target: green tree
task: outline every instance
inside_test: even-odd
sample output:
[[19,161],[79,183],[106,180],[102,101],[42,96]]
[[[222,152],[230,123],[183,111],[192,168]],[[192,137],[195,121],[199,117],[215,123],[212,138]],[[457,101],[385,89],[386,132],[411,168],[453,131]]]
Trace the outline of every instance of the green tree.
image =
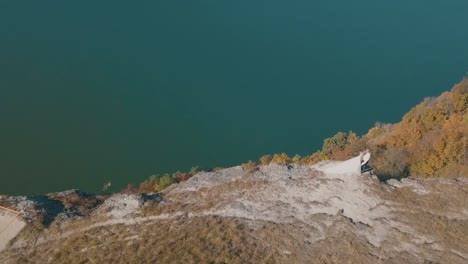
[[348,136],[346,133],[342,132],[338,132],[338,133],[333,136],[333,137],[325,139],[323,145],[322,152],[328,157],[332,155],[333,153],[344,149],[348,142]]
[[174,182],[172,178],[169,174],[164,174],[159,180],[160,191],[170,186]]

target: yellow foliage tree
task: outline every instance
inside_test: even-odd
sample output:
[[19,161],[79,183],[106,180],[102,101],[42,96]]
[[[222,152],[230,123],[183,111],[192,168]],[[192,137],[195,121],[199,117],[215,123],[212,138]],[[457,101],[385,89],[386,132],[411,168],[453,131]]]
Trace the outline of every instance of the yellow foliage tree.
[[279,164],[286,164],[291,162],[291,158],[285,153],[280,153],[282,154],[274,154],[272,159],[271,162]]

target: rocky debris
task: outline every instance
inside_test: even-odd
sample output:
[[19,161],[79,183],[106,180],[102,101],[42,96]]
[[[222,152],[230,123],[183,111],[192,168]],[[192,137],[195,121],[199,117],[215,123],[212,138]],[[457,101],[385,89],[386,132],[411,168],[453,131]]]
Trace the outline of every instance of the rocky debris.
[[387,184],[396,188],[400,188],[407,187],[409,188],[416,193],[422,195],[429,194],[429,191],[424,188],[417,180],[410,178],[404,178],[399,181],[400,180],[393,179],[387,180]]

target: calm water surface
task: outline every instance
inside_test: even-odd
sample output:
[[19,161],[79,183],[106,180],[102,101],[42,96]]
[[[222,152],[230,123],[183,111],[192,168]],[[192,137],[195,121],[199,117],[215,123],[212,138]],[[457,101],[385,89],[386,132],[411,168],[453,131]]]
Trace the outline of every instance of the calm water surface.
[[339,131],[352,130],[362,134],[377,121],[394,122],[426,96],[436,96],[460,80],[468,70],[468,4],[466,0],[437,1],[433,0],[393,1],[251,1],[244,1],[113,1],[105,4],[94,1],[30,1],[0,1],[0,194],[33,194],[77,188],[92,192],[99,191],[104,182],[111,181],[116,191],[129,182],[137,183],[156,173],[184,170],[196,165],[206,167],[229,166],[270,153],[280,152],[308,154],[320,148],[323,139]]

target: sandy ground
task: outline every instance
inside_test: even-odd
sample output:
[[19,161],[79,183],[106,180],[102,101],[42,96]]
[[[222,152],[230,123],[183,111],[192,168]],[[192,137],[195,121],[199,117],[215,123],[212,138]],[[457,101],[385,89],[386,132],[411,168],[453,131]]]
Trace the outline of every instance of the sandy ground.
[[[16,214],[0,209],[0,233],[2,229],[3,230],[3,231],[0,235],[0,252],[4,249],[11,239],[13,239],[22,229],[25,225],[25,223],[19,219],[17,218],[15,219]],[[7,227],[4,231],[3,229],[6,227]]]

